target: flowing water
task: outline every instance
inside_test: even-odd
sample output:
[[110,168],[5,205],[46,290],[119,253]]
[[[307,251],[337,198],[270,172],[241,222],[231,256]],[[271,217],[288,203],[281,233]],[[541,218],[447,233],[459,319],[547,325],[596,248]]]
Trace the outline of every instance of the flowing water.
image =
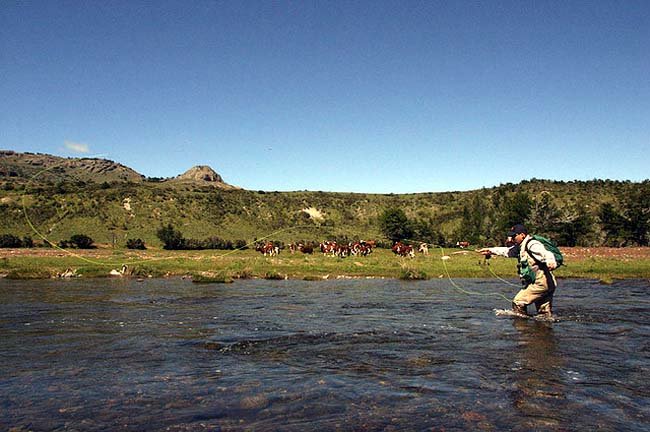
[[[404,282],[393,280],[283,281],[250,280],[226,284],[199,285],[180,279],[145,280],[78,280],[62,281],[0,281],[0,430],[69,431],[192,431],[196,430],[363,431],[452,431],[456,430],[517,431],[638,431],[650,429],[650,281],[622,281],[609,285],[583,280],[561,280],[554,304],[558,323],[495,316],[494,309],[510,307],[502,297],[463,294],[447,280]],[[459,280],[454,283],[466,291],[513,295],[516,289],[497,280]]]

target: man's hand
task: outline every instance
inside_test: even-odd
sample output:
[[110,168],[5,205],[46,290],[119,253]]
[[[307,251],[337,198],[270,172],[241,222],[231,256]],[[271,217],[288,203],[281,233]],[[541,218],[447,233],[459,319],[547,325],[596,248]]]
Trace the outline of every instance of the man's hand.
[[551,263],[547,263],[547,267],[549,270],[553,270],[557,267],[556,263],[552,262]]
[[487,257],[491,256],[492,254],[492,253],[489,248],[482,248],[477,250],[476,251],[476,252],[481,254]]

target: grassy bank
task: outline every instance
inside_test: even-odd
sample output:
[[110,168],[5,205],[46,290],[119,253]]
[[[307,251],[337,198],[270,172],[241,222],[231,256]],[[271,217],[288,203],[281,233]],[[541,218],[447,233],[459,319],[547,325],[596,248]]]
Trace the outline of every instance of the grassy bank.
[[[315,253],[311,255],[283,253],[276,257],[265,257],[254,251],[172,251],[156,250],[138,251],[103,249],[87,251],[63,251],[54,249],[32,249],[28,250],[0,250],[0,274],[10,278],[21,279],[57,277],[67,271],[81,277],[121,277],[111,275],[127,265],[122,277],[134,277],[138,278],[188,276],[199,282],[229,282],[235,279],[253,278],[318,280],[347,277],[364,278],[428,279],[433,278],[490,278],[497,277],[514,279],[516,261],[495,257],[488,261],[474,252],[456,249],[432,250],[429,256],[419,255],[413,259],[396,257],[390,250],[378,249],[366,257],[337,258]],[[556,277],[598,279],[606,282],[617,279],[650,277],[650,251],[645,250],[632,256],[617,254],[600,254],[589,251],[579,254],[569,253],[567,265],[556,271]]]

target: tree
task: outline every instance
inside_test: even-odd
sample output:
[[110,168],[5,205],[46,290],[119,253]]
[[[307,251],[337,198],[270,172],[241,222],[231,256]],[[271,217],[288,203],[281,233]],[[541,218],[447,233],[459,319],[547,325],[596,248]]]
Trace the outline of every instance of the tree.
[[82,234],[76,234],[70,237],[69,244],[70,242],[71,246],[76,247],[80,249],[91,249],[95,247],[93,244],[94,242],[92,238],[86,235]]
[[127,239],[126,246],[128,249],[145,250],[146,250],[145,242],[142,239],[139,238],[135,239]]
[[460,241],[468,241],[474,244],[479,243],[485,233],[485,221],[488,211],[487,204],[477,193],[473,198],[470,204],[464,206],[462,215],[461,224],[456,234],[457,239]]
[[394,242],[406,239],[411,238],[413,234],[412,226],[403,210],[399,209],[391,208],[384,211],[379,220],[382,233],[388,238]]
[[605,245],[610,246],[620,246],[624,244],[626,239],[629,235],[626,230],[627,221],[614,207],[613,203],[605,203],[601,205],[598,215],[601,225],[601,227],[605,234]]
[[416,220],[409,223],[413,232],[413,239],[419,242],[424,242],[433,244],[440,245],[444,243],[444,238],[441,243],[441,236],[440,232],[436,230],[434,222],[430,219],[426,220]]
[[498,225],[501,232],[506,233],[514,224],[521,223],[527,223],[531,213],[532,202],[528,194],[524,192],[517,192],[512,195],[504,198],[499,213],[500,215]]
[[159,229],[156,234],[158,238],[162,241],[164,249],[169,250],[175,250],[182,249],[185,242],[181,232],[176,230],[171,223],[166,226],[164,226]]
[[570,246],[584,245],[589,243],[589,239],[592,229],[593,222],[591,217],[584,207],[579,207],[575,208],[569,208],[565,210],[565,214],[562,218],[562,220],[558,226],[558,234],[557,241],[559,245]]
[[649,242],[648,234],[650,230],[650,183],[646,182],[640,188],[630,193],[624,200],[625,212],[627,223],[627,230],[629,233],[629,240],[640,246],[647,246]]
[[32,248],[34,247],[34,243],[32,238],[29,236],[24,236],[22,242],[23,247],[28,248]]
[[16,236],[11,234],[4,234],[0,235],[0,247],[3,248],[18,248],[23,246],[22,242],[19,237]]
[[558,208],[553,201],[552,195],[548,192],[545,191],[536,197],[532,204],[529,220],[529,229],[541,235],[554,237],[557,233],[557,228],[560,221],[561,214]]
[[649,242],[648,234],[650,230],[650,191],[644,183],[645,188],[641,188],[630,192],[621,197],[622,202],[620,210],[617,210],[612,203],[606,203],[600,206],[598,215],[601,223],[601,227],[605,234],[605,244],[612,246],[623,246],[629,244],[635,244],[641,246],[647,246]]

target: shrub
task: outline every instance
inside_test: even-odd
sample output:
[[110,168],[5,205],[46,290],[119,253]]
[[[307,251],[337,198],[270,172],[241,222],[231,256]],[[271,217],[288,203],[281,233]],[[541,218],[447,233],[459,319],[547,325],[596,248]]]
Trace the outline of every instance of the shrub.
[[167,250],[174,250],[183,249],[185,241],[183,237],[181,232],[176,230],[170,223],[166,227],[162,227],[158,230],[156,234],[159,239],[163,242],[163,248]]
[[10,234],[4,234],[0,235],[0,247],[3,248],[17,248],[22,247],[22,242],[20,238],[14,235]]
[[231,241],[227,240],[217,237],[210,237],[203,242],[203,248],[207,249],[233,250],[233,245]]
[[82,234],[76,234],[70,237],[69,243],[74,247],[81,249],[91,249],[96,247],[93,244],[94,242],[92,238],[86,235]]
[[142,239],[138,238],[136,239],[127,239],[126,246],[129,249],[146,250],[145,242]]
[[177,248],[175,249],[196,250],[201,250],[205,249],[205,242],[202,241],[197,239],[183,239],[182,244]]

